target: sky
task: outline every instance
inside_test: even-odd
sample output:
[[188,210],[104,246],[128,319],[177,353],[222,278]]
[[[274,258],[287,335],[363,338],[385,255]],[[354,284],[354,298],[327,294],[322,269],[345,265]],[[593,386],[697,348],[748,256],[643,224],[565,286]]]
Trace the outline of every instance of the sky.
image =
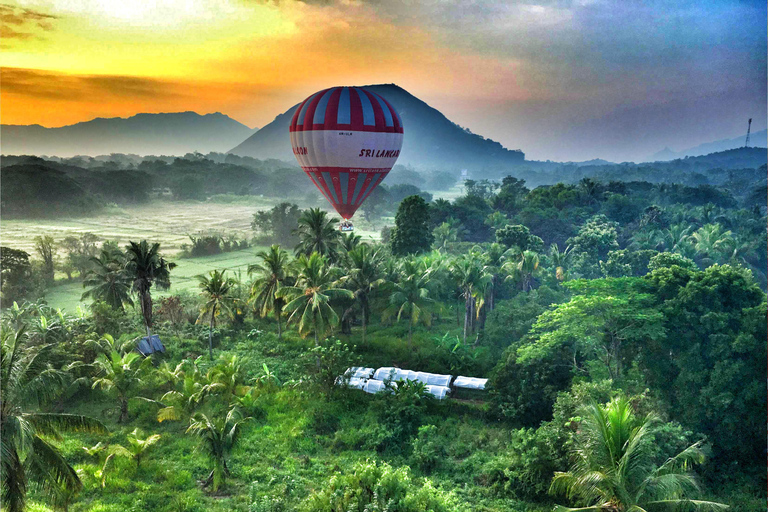
[[100,117],[125,117],[142,112],[221,112],[251,127],[261,127],[315,91],[331,86],[395,83],[437,109],[458,124],[513,149],[522,149],[528,159],[564,161],[602,158],[614,161],[641,160],[666,147],[677,150],[746,133],[747,118],[753,117],[753,132],[767,128],[766,1],[658,0],[541,0],[498,2],[475,0],[154,0],[31,0],[0,5],[0,121],[5,124],[38,124],[52,128]]

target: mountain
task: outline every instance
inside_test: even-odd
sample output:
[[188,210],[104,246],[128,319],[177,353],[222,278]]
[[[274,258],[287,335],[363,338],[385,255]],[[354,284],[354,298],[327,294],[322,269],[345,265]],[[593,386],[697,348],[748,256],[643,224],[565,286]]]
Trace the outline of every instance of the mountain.
[[92,120],[58,128],[48,128],[38,125],[0,125],[0,150],[7,155],[19,154],[69,156],[120,153],[145,155],[149,154],[182,155],[191,152],[225,151],[253,134],[252,129],[221,113],[201,115],[194,112],[178,112],[180,113],[138,114],[128,118],[97,118]]
[[[524,153],[519,150],[508,150],[499,143],[471,132],[450,121],[440,112],[396,85],[392,84],[363,86],[383,97],[393,105],[403,119],[404,133],[404,143],[397,163],[422,168],[452,169],[498,167],[518,164],[524,162]],[[294,158],[289,141],[289,124],[298,105],[294,105],[233,149],[229,153],[262,159],[273,158],[293,162]]]
[[[668,161],[689,156],[700,156],[744,147],[746,138],[746,134],[735,138],[720,140],[701,144],[695,147],[676,152],[667,147],[651,156],[647,161]],[[765,148],[768,144],[768,130],[763,130],[751,134],[750,139],[750,147],[756,147]]]

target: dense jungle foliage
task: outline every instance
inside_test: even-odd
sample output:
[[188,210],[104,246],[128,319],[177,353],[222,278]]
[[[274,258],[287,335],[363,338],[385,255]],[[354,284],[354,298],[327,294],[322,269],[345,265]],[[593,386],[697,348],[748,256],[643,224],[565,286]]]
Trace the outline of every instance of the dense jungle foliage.
[[[253,217],[257,240],[279,243],[253,249],[253,263],[243,275],[216,268],[199,277],[199,294],[159,295],[174,280],[174,266],[156,242],[137,240],[125,247],[84,237],[63,248],[42,232],[34,254],[2,247],[2,500],[6,510],[313,511],[396,511],[594,510],[761,510],[765,507],[766,401],[766,214],[764,170],[732,173],[722,184],[677,184],[589,179],[529,189],[522,179],[466,181],[463,194],[451,202],[416,193],[403,198],[381,244],[338,233],[337,220],[318,208],[302,210],[288,202]],[[419,383],[407,383],[373,396],[338,384],[345,368],[361,365],[490,378],[487,390],[434,400]],[[83,279],[84,293],[94,301],[89,310],[61,312],[37,300],[63,265]],[[135,350],[139,338],[157,333],[167,350],[145,358]]]

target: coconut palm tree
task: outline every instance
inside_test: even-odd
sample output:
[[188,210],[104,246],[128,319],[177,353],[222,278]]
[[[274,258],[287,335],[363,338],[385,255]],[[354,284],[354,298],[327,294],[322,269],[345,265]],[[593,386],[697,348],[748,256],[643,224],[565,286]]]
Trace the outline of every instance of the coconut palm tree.
[[568,275],[568,270],[572,258],[571,245],[567,246],[564,251],[559,251],[559,246],[554,242],[550,247],[550,258],[556,270],[555,273],[557,281],[562,282],[566,280]]
[[295,249],[296,254],[303,254],[309,257],[314,251],[325,257],[330,261],[335,261],[337,257],[340,240],[340,232],[336,229],[335,224],[340,221],[337,217],[329,218],[327,213],[319,208],[312,208],[303,211],[298,221],[298,226],[294,233],[299,237],[299,242]]
[[130,296],[132,281],[125,268],[127,262],[125,254],[116,247],[108,245],[102,248],[98,256],[90,258],[91,266],[84,276],[83,287],[88,289],[81,295],[81,300],[88,298],[105,302],[113,308],[123,311],[125,303],[132,306],[133,302]]
[[234,279],[225,277],[226,271],[212,270],[208,276],[202,275],[197,276],[202,295],[208,300],[202,307],[197,323],[202,322],[205,317],[209,317],[209,356],[211,361],[213,360],[212,345],[212,335],[217,316],[222,313],[231,318],[233,316],[236,299],[232,293],[232,289],[235,284]]
[[223,419],[216,417],[212,418],[202,413],[197,413],[191,419],[187,432],[198,437],[201,441],[202,448],[208,456],[213,466],[209,475],[203,482],[204,487],[211,485],[214,492],[218,491],[225,483],[226,478],[229,474],[229,469],[227,465],[227,459],[229,455],[237,446],[243,426],[253,418],[243,417],[238,408],[231,408]]
[[422,271],[417,264],[410,264],[411,260],[405,260],[398,282],[393,283],[393,288],[389,298],[389,305],[384,311],[383,317],[385,320],[394,316],[400,321],[404,317],[409,318],[408,329],[408,346],[412,348],[412,332],[413,326],[420,322],[426,325],[431,325],[431,315],[436,303],[430,296],[430,276],[429,272]]
[[487,273],[492,277],[488,285],[488,308],[491,312],[495,306],[495,297],[497,289],[501,281],[502,265],[519,253],[515,247],[508,249],[502,244],[498,243],[493,243],[485,249],[478,246],[473,247],[472,251],[482,254],[483,260]]
[[603,512],[657,511],[675,509],[726,509],[726,505],[685,498],[690,493],[698,489],[697,482],[689,470],[693,464],[703,462],[704,458],[700,442],[692,445],[659,466],[653,463],[653,429],[660,420],[653,413],[643,418],[636,417],[627,398],[619,397],[614,399],[606,407],[593,403],[585,408],[582,421],[576,436],[576,442],[573,454],[575,460],[569,472],[556,472],[549,493],[562,495],[579,505],[579,508],[555,507],[556,512],[594,511]]
[[491,281],[492,277],[487,271],[481,260],[479,253],[471,252],[456,259],[452,266],[452,274],[455,282],[461,291],[465,304],[464,326],[463,333],[463,342],[466,343],[467,335],[472,328],[478,307],[478,302],[482,299],[484,291]]
[[286,286],[277,291],[276,296],[289,301],[284,309],[289,316],[288,323],[298,323],[299,332],[304,338],[310,333],[314,334],[315,346],[319,346],[319,337],[325,335],[329,329],[339,324],[339,317],[331,305],[332,300],[345,297],[350,299],[355,296],[351,291],[335,287],[336,275],[335,268],[328,266],[326,258],[317,252],[313,252],[309,257],[303,254],[296,260],[296,267],[298,271],[296,286]]
[[[359,305],[362,317],[362,343],[366,343],[367,322],[370,317],[369,297],[373,290],[385,283],[379,266],[380,262],[380,254],[378,249],[374,249],[366,244],[362,244],[350,251],[347,256],[348,264],[346,275],[339,280],[339,285],[353,291],[355,301]],[[352,309],[351,306],[343,315],[347,315]]]
[[208,386],[204,383],[204,379],[198,367],[198,360],[191,362],[187,360],[185,366],[180,375],[177,381],[179,388],[170,390],[162,396],[161,401],[164,406],[162,409],[158,410],[157,417],[158,422],[179,420],[180,419],[191,416],[195,409],[203,403],[209,390]]
[[159,289],[167,290],[170,286],[170,272],[177,264],[165,260],[159,253],[160,243],[154,243],[150,245],[145,239],[139,243],[130,242],[126,249],[127,262],[125,267],[132,284],[132,290],[138,294],[142,314],[147,332],[147,336],[151,336],[152,318],[152,302],[150,289],[154,283]]
[[706,266],[718,261],[726,255],[730,256],[733,250],[734,240],[731,231],[725,231],[720,224],[706,224],[693,233],[689,238],[702,263]]
[[268,251],[260,251],[255,255],[261,259],[261,263],[248,265],[248,275],[256,273],[257,277],[252,283],[249,300],[262,318],[272,311],[278,323],[278,339],[282,340],[282,325],[281,320],[282,312],[285,302],[283,298],[278,298],[276,294],[288,276],[289,266],[288,252],[280,249],[280,245],[272,245]]
[[528,292],[533,289],[534,275],[539,270],[539,256],[535,251],[526,250],[521,253],[516,260],[506,262],[502,268],[508,275],[506,279],[511,280],[519,284],[524,292]]
[[4,511],[20,512],[25,509],[27,488],[32,483],[37,484],[43,493],[51,497],[59,496],[64,492],[70,495],[83,487],[76,472],[66,461],[56,446],[50,443],[49,439],[61,439],[61,434],[67,432],[107,433],[106,429],[102,423],[86,416],[51,412],[41,412],[39,408],[58,395],[67,380],[67,375],[55,369],[51,363],[52,345],[30,347],[24,328],[16,330],[3,328],[0,337],[0,388],[2,392],[0,399],[0,473],[1,487],[0,496]]
[[130,352],[123,354],[113,350],[108,354],[99,354],[92,365],[97,375],[92,384],[93,389],[100,388],[109,393],[114,392],[117,398],[120,411],[118,422],[123,424],[128,418],[128,402],[134,389],[141,385],[146,372],[152,366],[151,359],[142,357],[138,352]]

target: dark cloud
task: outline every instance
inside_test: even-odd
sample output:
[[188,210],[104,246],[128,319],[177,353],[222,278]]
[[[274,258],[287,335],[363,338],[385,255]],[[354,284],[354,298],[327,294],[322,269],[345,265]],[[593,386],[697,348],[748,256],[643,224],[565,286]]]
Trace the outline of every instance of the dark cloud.
[[29,69],[15,68],[2,68],[2,85],[5,93],[25,96],[33,98],[72,101],[93,100],[100,97],[151,98],[170,99],[186,96],[184,84],[180,83],[149,78],[114,75],[74,75]]
[[49,31],[53,29],[53,23],[59,18],[54,15],[22,7],[5,4],[0,4],[0,36],[5,40],[14,39],[23,40],[37,37],[35,33],[40,30]]

